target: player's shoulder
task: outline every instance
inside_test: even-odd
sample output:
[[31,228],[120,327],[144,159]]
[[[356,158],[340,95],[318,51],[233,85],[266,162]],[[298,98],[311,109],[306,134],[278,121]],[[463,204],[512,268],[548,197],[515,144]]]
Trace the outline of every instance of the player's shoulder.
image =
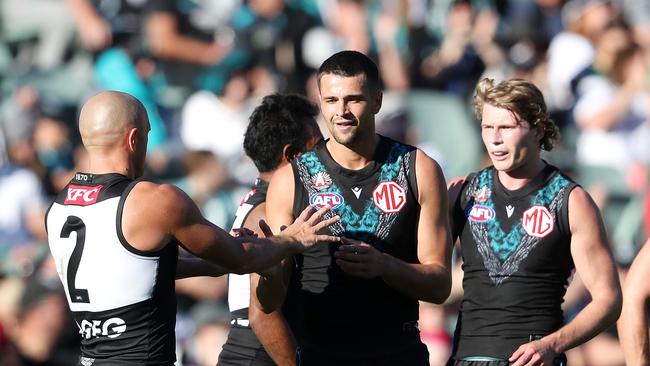
[[272,177],[269,183],[269,187],[276,187],[279,185],[284,185],[285,187],[293,181],[294,176],[292,164],[286,164],[279,168],[274,172]]
[[171,184],[161,184],[145,181],[141,181],[136,184],[127,198],[124,207],[124,218],[128,218],[135,225],[147,224],[151,229],[158,228],[164,232],[168,232],[182,224],[201,216],[200,212],[190,196],[177,187]]
[[131,194],[133,195],[152,196],[159,195],[163,196],[168,195],[172,195],[176,194],[179,189],[175,186],[171,184],[161,184],[143,180],[136,183],[133,189]]
[[188,195],[175,185],[171,184],[160,184],[148,181],[139,181],[133,188],[128,199],[139,205],[145,205],[153,210],[163,210],[167,208],[174,210],[182,207],[184,202],[186,202],[190,199]]
[[602,225],[602,218],[598,207],[593,199],[587,191],[580,186],[574,186],[570,192],[568,198],[568,215],[571,232],[573,233],[578,229],[583,228],[590,230],[596,225]]
[[569,194],[569,209],[577,209],[582,210],[597,209],[593,200],[589,193],[584,189],[580,186],[575,186]]
[[443,178],[443,174],[442,169],[439,163],[432,157],[422,150],[418,148],[414,148],[416,159],[415,163],[416,169],[416,174],[419,176],[432,176]]

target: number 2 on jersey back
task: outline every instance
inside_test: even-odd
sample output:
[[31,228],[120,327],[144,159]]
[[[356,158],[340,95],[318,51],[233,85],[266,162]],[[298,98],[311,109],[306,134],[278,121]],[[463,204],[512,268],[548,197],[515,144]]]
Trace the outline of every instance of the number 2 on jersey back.
[[68,216],[66,221],[63,226],[60,236],[62,238],[69,238],[72,231],[76,232],[76,241],[74,249],[69,260],[67,271],[67,284],[71,302],[78,303],[89,303],[89,298],[87,289],[77,289],[75,286],[75,281],[85,243],[85,239],[86,227],[83,221],[77,216]]

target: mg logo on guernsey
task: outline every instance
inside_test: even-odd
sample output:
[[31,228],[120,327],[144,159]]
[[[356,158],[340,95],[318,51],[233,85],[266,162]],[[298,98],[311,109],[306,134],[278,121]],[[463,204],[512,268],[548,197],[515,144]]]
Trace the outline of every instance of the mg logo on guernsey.
[[554,225],[554,221],[553,217],[546,207],[542,206],[534,206],[523,212],[522,225],[528,235],[536,237],[544,237],[553,231]]
[[310,205],[318,209],[328,206],[336,207],[342,204],[344,201],[343,197],[339,194],[334,192],[319,192],[311,195],[310,198]]
[[493,209],[487,206],[479,205],[473,205],[471,209],[467,215],[468,219],[475,222],[485,222],[493,220],[495,216],[495,213]]
[[79,333],[86,339],[90,339],[95,337],[104,336],[111,338],[116,338],[126,331],[126,325],[123,319],[115,317],[104,321],[98,320],[83,320],[79,326]]
[[100,192],[103,187],[102,185],[94,186],[87,186],[69,185],[66,198],[64,202],[66,204],[81,205],[83,206],[93,204],[97,201]]
[[393,181],[380,182],[374,190],[372,195],[375,206],[385,213],[395,213],[400,211],[404,206],[406,202],[406,194],[405,189]]

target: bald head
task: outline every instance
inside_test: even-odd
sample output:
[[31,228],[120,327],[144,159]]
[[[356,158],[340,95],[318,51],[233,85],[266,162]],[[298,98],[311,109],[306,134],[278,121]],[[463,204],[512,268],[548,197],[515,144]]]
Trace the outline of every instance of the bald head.
[[146,112],[142,103],[135,98],[128,94],[114,91],[106,91],[98,94],[90,98],[83,106],[80,114],[79,127],[80,132],[84,145],[88,150],[105,149],[113,147],[121,142],[130,129],[135,128],[142,129],[145,134],[148,130],[148,122]]

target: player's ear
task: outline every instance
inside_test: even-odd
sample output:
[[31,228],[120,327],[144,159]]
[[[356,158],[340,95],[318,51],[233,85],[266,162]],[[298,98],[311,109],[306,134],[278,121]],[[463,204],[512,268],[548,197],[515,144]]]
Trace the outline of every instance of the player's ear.
[[382,105],[383,98],[383,94],[381,90],[377,89],[372,97],[373,99],[373,114],[377,114],[380,110]]
[[137,128],[131,128],[128,133],[127,137],[127,141],[129,150],[134,151],[136,150],[138,141],[138,133],[139,133]]
[[281,161],[283,163],[287,163],[291,161],[299,155],[301,153],[294,146],[290,144],[286,144],[283,148],[282,156]]

